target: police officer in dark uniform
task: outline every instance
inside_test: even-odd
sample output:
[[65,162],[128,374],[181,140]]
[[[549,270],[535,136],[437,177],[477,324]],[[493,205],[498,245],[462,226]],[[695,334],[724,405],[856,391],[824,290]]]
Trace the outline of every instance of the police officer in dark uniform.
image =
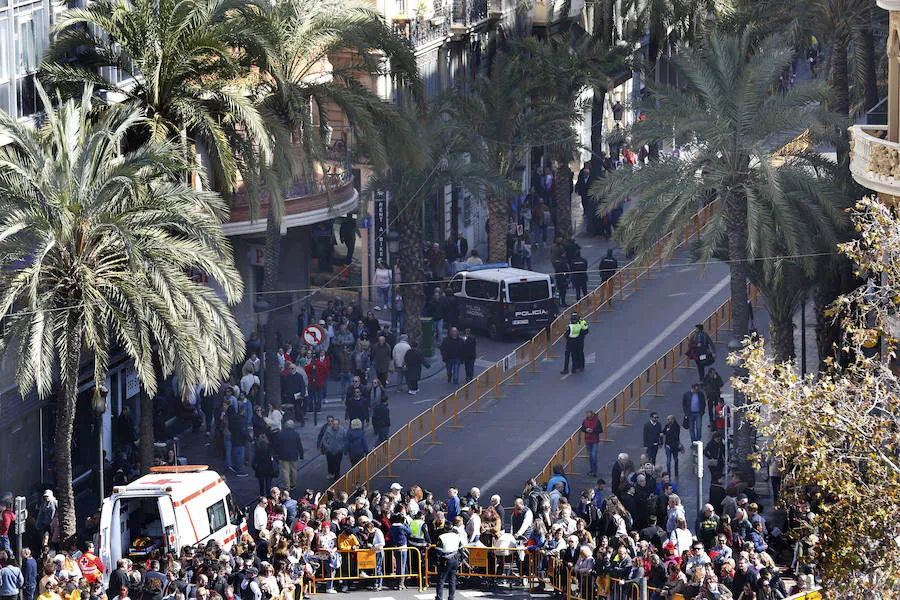
[[585,359],[584,358],[584,343],[583,339],[588,331],[588,327],[587,322],[580,318],[576,311],[571,316],[571,321],[567,328],[565,335],[566,341],[566,345],[564,359],[564,369],[559,373],[566,374],[570,371],[568,369],[570,357],[572,361],[572,372],[573,374],[579,370],[584,370]]
[[555,271],[555,277],[556,285],[559,296],[560,307],[567,307],[566,298],[568,286],[568,272],[569,268],[568,263],[562,256],[552,263]]
[[572,281],[575,293],[578,300],[582,299],[587,293],[588,271],[588,262],[581,255],[580,250],[575,250],[574,256],[570,261],[570,266],[572,273]]
[[448,600],[454,600],[456,585],[457,573],[462,559],[464,542],[457,531],[448,525],[437,539],[436,553],[438,577],[436,587],[436,600],[442,600],[443,587],[449,578],[449,585]]

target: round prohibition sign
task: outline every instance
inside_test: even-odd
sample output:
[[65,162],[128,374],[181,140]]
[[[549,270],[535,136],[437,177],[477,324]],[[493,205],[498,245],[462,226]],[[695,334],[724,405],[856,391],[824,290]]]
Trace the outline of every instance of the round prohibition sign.
[[309,325],[303,332],[303,339],[306,344],[313,347],[319,345],[325,339],[325,333],[323,328],[318,325]]

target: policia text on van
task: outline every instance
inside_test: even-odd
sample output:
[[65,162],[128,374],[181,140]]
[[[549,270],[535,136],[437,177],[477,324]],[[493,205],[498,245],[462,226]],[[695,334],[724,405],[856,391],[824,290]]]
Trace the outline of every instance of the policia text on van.
[[557,304],[551,275],[509,267],[504,262],[471,267],[457,273],[449,283],[449,288],[457,300],[460,325],[487,331],[491,338],[497,339],[508,333],[535,331],[546,327],[557,315]]

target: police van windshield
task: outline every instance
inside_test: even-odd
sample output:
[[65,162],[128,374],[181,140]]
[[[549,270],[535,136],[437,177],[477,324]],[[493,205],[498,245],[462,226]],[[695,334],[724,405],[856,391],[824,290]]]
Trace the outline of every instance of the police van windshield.
[[541,301],[550,299],[551,295],[550,284],[548,280],[531,281],[511,283],[508,286],[508,291],[509,301],[513,303]]

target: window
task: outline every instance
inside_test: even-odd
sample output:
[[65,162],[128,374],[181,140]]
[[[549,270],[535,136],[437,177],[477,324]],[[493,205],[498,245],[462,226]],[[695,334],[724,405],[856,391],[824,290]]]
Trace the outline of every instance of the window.
[[546,300],[550,298],[550,285],[548,281],[537,281],[510,283],[508,287],[509,300],[514,303],[521,302],[529,302]]
[[33,73],[38,69],[47,36],[44,29],[43,14],[43,9],[38,9],[16,15],[16,70],[17,74]]
[[18,117],[28,116],[38,112],[39,99],[36,90],[34,80],[35,74],[30,74],[16,80],[17,103],[18,109]]
[[497,282],[474,279],[467,279],[465,283],[466,295],[472,298],[490,300],[497,300],[499,293],[499,283]]
[[[8,80],[10,75],[8,62],[9,42],[9,19],[4,16],[0,21],[0,81],[4,81]],[[3,110],[8,110],[8,104],[2,104]],[[5,10],[4,15],[8,14]]]
[[232,525],[240,525],[243,516],[242,512],[236,504],[230,492],[226,497],[225,501],[228,509],[229,520]]
[[449,282],[448,287],[453,294],[458,293],[462,291],[463,284],[462,275],[457,275]]
[[226,526],[228,522],[225,505],[224,501],[219,501],[207,508],[207,510],[210,526],[210,534],[214,533]]

